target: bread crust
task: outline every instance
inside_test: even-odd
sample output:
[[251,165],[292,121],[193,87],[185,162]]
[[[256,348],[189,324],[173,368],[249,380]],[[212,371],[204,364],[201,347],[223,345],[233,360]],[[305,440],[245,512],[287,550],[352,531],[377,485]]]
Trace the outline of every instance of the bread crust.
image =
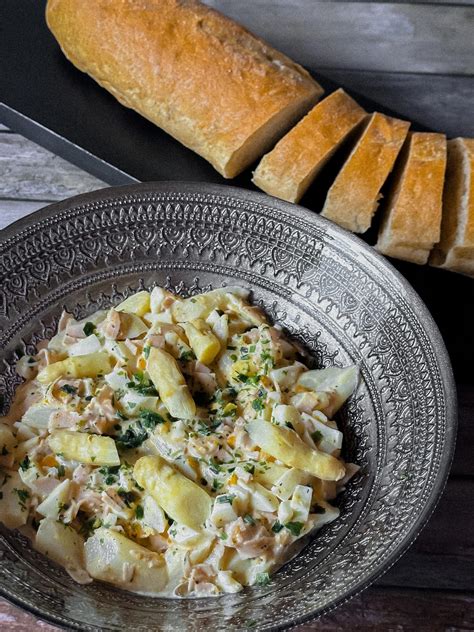
[[441,133],[409,133],[409,135],[394,175],[394,185],[389,193],[376,248],[383,254],[420,264],[426,263],[430,252],[434,244],[439,241],[442,206],[442,198],[446,164],[446,137]]
[[259,157],[317,101],[323,91],[304,69],[228,18],[195,0],[48,0],[46,11],[47,23],[68,59],[116,97],[122,104],[135,110],[206,159],[225,177],[233,177]]
[[446,183],[443,199],[443,214],[441,226],[441,238],[431,254],[429,264],[474,277],[474,139],[460,138],[448,141],[448,157],[446,175]]
[[408,132],[410,123],[375,112],[370,118],[358,141],[329,190],[321,215],[353,232],[363,233],[369,228],[381,197],[380,191],[393,167]]
[[368,113],[340,88],[320,102],[292,129],[278,142],[274,149],[263,157],[254,173],[253,182],[260,188],[269,194],[291,202],[297,202],[306,191],[320,170],[347,137],[366,117]]

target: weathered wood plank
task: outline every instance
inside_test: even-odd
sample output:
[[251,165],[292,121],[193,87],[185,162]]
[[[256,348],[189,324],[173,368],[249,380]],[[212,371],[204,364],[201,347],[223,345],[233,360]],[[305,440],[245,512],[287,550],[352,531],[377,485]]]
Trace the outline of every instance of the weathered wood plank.
[[0,185],[0,196],[4,198],[20,198],[30,200],[57,200],[107,186],[103,182],[66,161],[35,144],[16,134],[8,134],[0,133],[0,171],[2,178]]
[[0,230],[9,224],[23,217],[28,214],[33,212],[47,205],[49,201],[34,201],[12,200],[4,200],[0,199]]
[[472,105],[474,101],[474,81],[472,77],[402,73],[389,73],[354,71],[331,69],[321,69],[321,73],[350,91],[352,90],[390,109],[409,120],[417,122],[434,131],[445,132],[449,137],[463,136],[474,137],[474,118],[472,114]]
[[366,2],[329,2],[309,0],[208,0],[209,4],[236,19],[286,53],[309,67],[317,67],[412,72],[473,74],[474,68],[474,57],[472,43],[474,20],[474,8],[470,6],[460,6],[429,4],[409,4]]
[[429,522],[413,545],[406,553],[379,581],[379,585],[407,588],[423,588],[441,590],[472,590],[474,586],[474,549],[472,539],[474,531],[474,497],[473,493],[474,483],[472,479],[461,479],[451,478],[448,483],[440,502]]
[[347,629],[353,632],[378,632],[383,631],[396,632],[441,632],[474,629],[474,595],[467,593],[442,593],[427,591],[407,591],[395,589],[371,588],[349,602],[317,621],[296,628],[297,632],[340,632]]
[[35,617],[24,611],[10,604],[4,600],[0,598],[0,629],[6,632],[30,632],[36,630],[41,630],[41,632],[49,632],[58,631],[59,629],[35,618]]

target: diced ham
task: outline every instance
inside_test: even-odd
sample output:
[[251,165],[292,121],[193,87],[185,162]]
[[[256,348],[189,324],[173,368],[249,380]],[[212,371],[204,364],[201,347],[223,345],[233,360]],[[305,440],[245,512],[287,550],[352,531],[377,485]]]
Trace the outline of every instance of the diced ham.
[[105,336],[110,339],[117,339],[119,335],[121,326],[121,321],[119,312],[113,309],[110,309],[107,314],[107,316],[103,324],[103,331]]
[[59,409],[51,414],[48,424],[48,428],[49,432],[59,429],[78,429],[81,419],[81,415],[76,412],[68,410],[63,409]]
[[257,557],[266,557],[271,550],[273,542],[273,539],[262,525],[249,525],[243,522],[242,518],[239,518],[231,524],[227,532],[229,537],[226,542],[227,546],[231,546],[235,548],[242,559],[251,559]]
[[85,484],[92,470],[92,469],[89,465],[81,464],[74,469],[72,476],[73,480],[79,485]]

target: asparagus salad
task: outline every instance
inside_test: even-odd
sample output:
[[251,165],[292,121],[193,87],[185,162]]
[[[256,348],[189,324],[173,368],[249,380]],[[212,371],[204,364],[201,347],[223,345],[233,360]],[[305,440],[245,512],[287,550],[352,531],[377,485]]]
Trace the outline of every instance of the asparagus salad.
[[272,572],[288,558],[297,539],[338,518],[338,509],[330,503],[358,468],[340,459],[342,435],[332,417],[357,386],[357,367],[308,370],[302,350],[283,336],[280,328],[269,324],[260,310],[247,304],[248,292],[240,288],[224,288],[184,299],[156,286],[151,292],[141,291],[107,311],[99,311],[80,321],[63,312],[54,338],[39,345],[37,355],[21,357],[16,368],[25,381],[19,388],[9,414],[0,421],[0,519],[9,528],[20,528],[30,535],[37,549],[64,567],[77,582],[86,583],[98,579],[137,593],[171,596],[207,596],[240,591],[243,586],[268,584]]

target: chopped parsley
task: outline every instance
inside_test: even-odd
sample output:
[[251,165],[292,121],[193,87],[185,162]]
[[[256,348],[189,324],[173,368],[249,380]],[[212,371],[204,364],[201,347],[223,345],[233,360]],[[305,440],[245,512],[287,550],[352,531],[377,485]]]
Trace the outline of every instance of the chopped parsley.
[[182,350],[179,357],[179,360],[182,361],[188,362],[193,360],[197,358],[196,357],[194,353],[191,349],[187,350]]
[[147,359],[148,359],[150,352],[151,348],[150,345],[145,345],[143,348],[143,356]]
[[[83,521],[80,526],[79,533],[88,538],[94,530],[102,526],[102,520],[95,516]],[[78,513],[83,516],[85,515],[81,512]]]
[[[166,419],[159,414],[149,409],[142,409],[139,414],[139,419],[135,422],[129,425],[125,432],[115,438],[116,442],[124,449],[131,449],[139,447],[149,436],[150,432],[152,432],[158,424],[165,423]],[[172,421],[173,420],[170,416],[168,420]]]
[[121,448],[126,449],[131,449],[139,447],[148,437],[148,432],[139,422],[135,424],[131,424],[123,434],[118,436],[115,440]]
[[204,422],[200,420],[196,429],[199,433],[200,434],[205,436],[209,436],[222,424],[221,420],[217,420],[213,421],[210,425],[208,425]]
[[89,322],[86,322],[83,328],[83,331],[86,336],[93,334],[96,328],[94,324],[94,323],[87,321]]
[[63,478],[65,475],[65,469],[64,465],[60,464],[59,463],[56,467],[58,476],[59,478]]
[[289,522],[284,524],[284,527],[289,530],[292,535],[296,537],[300,535],[301,531],[304,526],[304,523],[298,522]]
[[259,586],[265,586],[269,584],[270,582],[270,577],[268,573],[266,572],[262,572],[264,573],[258,573],[256,576],[255,584]]
[[246,524],[251,525],[255,525],[256,523],[253,517],[249,514],[245,514],[243,518],[243,520]]
[[141,505],[137,505],[135,509],[135,515],[136,519],[140,520],[143,519],[144,515],[144,510],[142,506]]
[[99,469],[99,473],[104,476],[104,481],[106,485],[111,485],[117,482],[120,468],[120,464],[116,466],[103,466]]
[[30,460],[28,455],[26,455],[24,459],[20,462],[19,466],[22,471],[26,471],[30,466],[31,465]]
[[133,374],[131,381],[127,382],[127,387],[138,392],[143,395],[158,396],[158,393],[156,389],[151,380],[146,377],[142,371],[138,371]]
[[123,489],[120,489],[116,491],[127,507],[129,507],[135,501],[136,497],[136,493],[132,491],[127,491]]
[[149,430],[153,430],[158,424],[165,423],[166,420],[158,413],[148,409],[142,409],[139,416],[140,421],[145,428]]
[[218,479],[214,478],[213,481],[212,488],[211,488],[213,492],[215,492],[219,489],[223,487],[223,482],[219,481]]
[[264,410],[265,406],[264,401],[263,403],[262,399],[256,398],[258,399],[253,400],[252,404],[252,408],[256,411],[258,412]]
[[244,470],[249,473],[253,475],[255,472],[255,465],[250,463],[246,463],[244,466]]
[[66,393],[71,395],[75,395],[77,392],[77,388],[73,386],[68,384],[65,384],[60,387],[60,390]]
[[231,506],[235,498],[235,495],[231,494],[226,494],[228,495],[223,495],[216,498],[216,502],[221,503],[219,504],[229,503]]
[[30,496],[29,492],[27,490],[14,488],[15,489],[13,491],[17,494],[22,511],[24,511],[27,509],[26,504]]
[[284,527],[278,520],[276,520],[272,527],[272,531],[275,533],[279,533]]
[[311,435],[311,437],[315,444],[318,444],[321,440],[323,437],[323,433],[322,435],[321,431],[317,430],[318,431],[314,431]]

